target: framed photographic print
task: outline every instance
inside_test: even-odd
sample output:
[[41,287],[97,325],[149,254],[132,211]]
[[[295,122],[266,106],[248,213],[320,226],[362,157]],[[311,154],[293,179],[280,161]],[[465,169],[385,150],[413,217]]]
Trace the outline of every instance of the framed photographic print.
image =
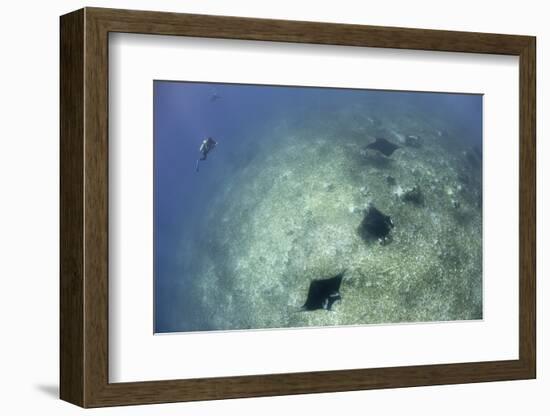
[[535,290],[535,37],[90,8],[61,16],[61,399],[85,407],[92,407],[523,379],[536,377]]

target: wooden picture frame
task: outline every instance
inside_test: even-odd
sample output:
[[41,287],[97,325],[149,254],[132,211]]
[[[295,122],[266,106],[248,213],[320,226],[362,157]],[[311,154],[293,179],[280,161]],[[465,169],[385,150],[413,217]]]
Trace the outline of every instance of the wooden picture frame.
[[[62,399],[83,407],[93,407],[342,391],[536,378],[535,275],[536,230],[535,127],[535,37],[337,24],[92,8],[85,8],[63,16],[60,21],[61,39],[60,61],[61,73],[60,110],[61,155],[60,330],[60,395]],[[123,383],[110,383],[108,377],[108,110],[108,35],[115,32],[355,46],[511,55],[519,56],[520,171],[519,314],[519,359],[515,360],[298,373]]]

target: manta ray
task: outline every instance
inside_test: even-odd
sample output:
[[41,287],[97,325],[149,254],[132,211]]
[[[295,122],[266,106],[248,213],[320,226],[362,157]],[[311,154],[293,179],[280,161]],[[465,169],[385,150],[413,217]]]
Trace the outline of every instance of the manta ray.
[[359,227],[359,234],[366,240],[369,235],[377,238],[382,241],[386,240],[391,230],[395,226],[390,216],[384,214],[373,205],[371,204],[366,212],[364,217]]
[[330,311],[334,302],[341,299],[339,290],[345,271],[330,278],[313,280],[310,284],[306,301],[302,307],[302,310],[307,311],[322,309]]
[[377,151],[388,157],[391,156],[396,149],[400,148],[400,146],[396,145],[393,143],[383,138],[376,138],[374,142],[366,146],[366,148],[372,149]]

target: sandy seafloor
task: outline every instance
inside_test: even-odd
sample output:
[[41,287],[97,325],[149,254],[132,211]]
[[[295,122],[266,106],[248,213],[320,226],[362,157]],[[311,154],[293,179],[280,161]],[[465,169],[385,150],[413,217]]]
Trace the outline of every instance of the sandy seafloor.
[[[201,214],[193,219],[193,230],[184,230],[176,249],[177,265],[170,277],[164,308],[158,308],[164,315],[157,325],[157,332],[348,325],[482,319],[482,194],[481,143],[475,146],[458,123],[447,123],[445,117],[407,103],[387,105],[366,101],[328,111],[324,117],[307,109],[260,124],[252,134],[240,136],[241,145],[235,154],[222,156],[222,143],[202,166],[199,175],[219,162],[216,175],[201,177],[202,185],[195,198],[202,203]],[[342,299],[334,304],[332,310],[301,311],[311,280],[334,276],[344,270],[345,274],[340,290]],[[394,225],[389,243],[381,244],[376,239],[364,240],[358,230],[369,203],[391,217]],[[388,158],[366,147],[376,137],[383,137],[401,146]],[[404,195],[415,186],[422,192],[423,203],[406,202]],[[407,135],[419,136],[419,143],[406,144]]]

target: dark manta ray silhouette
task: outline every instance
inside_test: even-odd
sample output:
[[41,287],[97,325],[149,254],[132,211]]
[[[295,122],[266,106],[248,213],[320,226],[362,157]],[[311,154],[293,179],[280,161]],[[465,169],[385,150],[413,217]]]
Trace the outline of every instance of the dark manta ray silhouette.
[[365,146],[370,149],[376,150],[381,153],[388,157],[391,156],[396,149],[400,148],[400,146],[396,145],[393,143],[383,138],[377,138],[376,137],[375,142],[368,144],[370,145]]
[[386,241],[391,230],[395,226],[390,216],[384,214],[373,205],[371,204],[368,208],[362,221],[359,227],[359,233],[364,240],[368,240],[369,234],[377,238],[383,242]]
[[302,308],[305,311],[311,311],[320,309],[331,310],[333,303],[341,299],[339,290],[345,271],[333,277],[325,279],[319,279],[313,280],[310,284],[306,301]]

